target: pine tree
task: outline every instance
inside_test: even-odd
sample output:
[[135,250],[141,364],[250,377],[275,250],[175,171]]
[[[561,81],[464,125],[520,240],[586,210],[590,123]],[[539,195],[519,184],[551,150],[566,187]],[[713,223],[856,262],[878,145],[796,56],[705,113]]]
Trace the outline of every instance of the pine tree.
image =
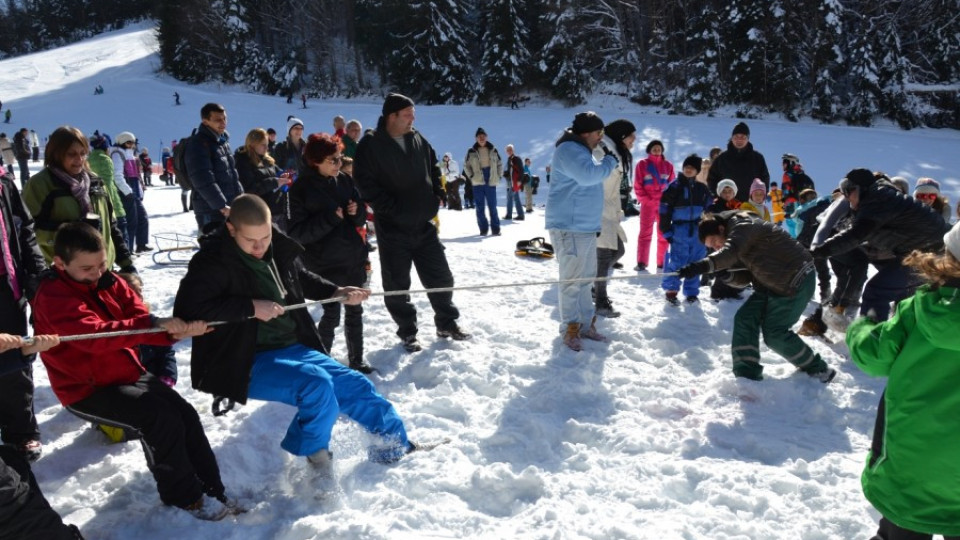
[[840,118],[842,104],[837,91],[836,81],[842,78],[847,72],[845,68],[846,58],[842,55],[844,35],[842,26],[843,8],[838,0],[822,0],[812,21],[813,42],[809,78],[813,80],[812,107],[811,116],[827,123],[833,123]]
[[424,101],[428,104],[445,103],[462,104],[473,97],[472,70],[469,52],[463,38],[470,34],[462,23],[464,16],[461,0],[423,0],[406,5],[404,9],[407,14],[394,41],[397,45],[390,57],[388,78],[399,90]]
[[546,79],[548,88],[553,96],[571,105],[584,103],[587,92],[592,88],[594,81],[586,65],[585,54],[581,53],[585,44],[583,33],[584,24],[581,11],[576,0],[559,0],[554,10],[545,12],[541,24],[546,29],[553,31],[552,38],[545,44],[540,56],[538,68]]
[[688,69],[686,74],[687,82],[683,88],[683,98],[675,102],[673,107],[680,110],[711,111],[720,106],[726,100],[726,90],[721,73],[722,43],[720,37],[718,16],[709,3],[701,10],[692,14],[689,23],[690,30],[685,35],[686,47],[689,57]]
[[727,76],[730,97],[734,102],[758,105],[768,104],[768,78],[766,60],[767,51],[770,46],[769,41],[771,37],[765,27],[766,5],[751,0],[732,0],[721,15],[721,39],[725,46],[725,63],[728,67]]
[[879,83],[878,71],[869,33],[859,33],[859,38],[854,41],[852,45],[848,90],[849,100],[846,105],[845,120],[852,125],[870,126],[874,117],[880,113],[879,98],[881,93]]
[[889,117],[902,127],[908,129],[919,125],[917,114],[918,105],[915,97],[907,92],[906,86],[910,79],[911,66],[902,52],[900,41],[895,24],[895,15],[891,13],[879,21],[877,31],[870,34],[877,39],[875,49],[884,52],[879,58],[877,66],[878,84],[880,91],[880,106],[885,116]]
[[531,57],[526,44],[529,37],[529,33],[519,13],[525,10],[525,2],[521,0],[493,0],[483,9],[486,23],[480,41],[483,50],[480,66],[481,75],[478,87],[477,103],[487,104],[515,99],[531,68]]

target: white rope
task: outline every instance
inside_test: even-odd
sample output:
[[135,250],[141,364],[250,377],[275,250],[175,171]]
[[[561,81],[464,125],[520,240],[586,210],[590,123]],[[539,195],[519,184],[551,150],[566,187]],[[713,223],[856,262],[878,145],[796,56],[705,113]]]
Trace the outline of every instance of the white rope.
[[[414,290],[400,290],[371,292],[370,296],[395,296],[419,294],[450,293],[457,291],[484,290],[489,289],[538,286],[625,280],[657,277],[674,276],[678,273],[643,274],[569,279],[565,280],[550,280],[531,282],[517,282],[513,283],[444,287]],[[116,331],[73,335],[60,337],[60,342],[66,342],[95,339],[99,339],[166,332],[165,328],[157,327],[152,327],[144,329]],[[338,296],[326,299],[285,306],[283,312],[346,300],[347,296]],[[221,326],[235,321],[214,321],[206,323],[209,326]],[[23,337],[25,345],[29,345],[33,343],[32,337]]]

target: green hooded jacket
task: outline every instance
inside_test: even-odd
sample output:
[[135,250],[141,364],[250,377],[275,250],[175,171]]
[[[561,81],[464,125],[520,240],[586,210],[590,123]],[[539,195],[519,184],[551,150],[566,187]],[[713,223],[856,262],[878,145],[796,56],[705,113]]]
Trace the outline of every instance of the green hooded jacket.
[[850,325],[846,339],[853,361],[868,375],[888,377],[888,385],[878,414],[873,443],[861,480],[865,497],[886,518],[900,527],[919,532],[955,536],[960,533],[960,386],[960,288],[943,286],[936,291],[924,286],[912,297],[901,302],[894,317],[880,324],[863,317]]

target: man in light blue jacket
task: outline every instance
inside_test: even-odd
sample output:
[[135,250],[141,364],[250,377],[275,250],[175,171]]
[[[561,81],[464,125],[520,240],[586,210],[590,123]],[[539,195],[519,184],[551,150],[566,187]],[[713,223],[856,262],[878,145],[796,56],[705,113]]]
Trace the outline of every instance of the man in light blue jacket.
[[[559,265],[561,281],[595,277],[597,262],[596,254],[597,236],[601,230],[601,221],[603,205],[603,182],[617,166],[617,160],[608,149],[600,163],[593,159],[592,151],[600,142],[603,136],[604,122],[593,112],[583,112],[576,115],[572,127],[566,129],[558,141],[552,160],[552,181],[548,195],[546,211],[546,223]],[[591,281],[576,283],[562,283],[559,288],[560,328],[565,345],[576,352],[582,349],[581,337],[602,342],[607,339],[596,331],[594,305],[590,293]]]

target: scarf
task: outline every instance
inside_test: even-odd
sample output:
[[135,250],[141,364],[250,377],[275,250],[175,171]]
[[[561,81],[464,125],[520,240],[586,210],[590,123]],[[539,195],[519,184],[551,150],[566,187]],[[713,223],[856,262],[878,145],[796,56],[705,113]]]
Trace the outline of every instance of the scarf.
[[76,177],[71,176],[65,171],[57,167],[51,166],[50,169],[54,176],[68,187],[72,195],[77,201],[80,206],[81,213],[81,217],[85,217],[87,213],[91,212],[90,186],[91,182],[88,172],[84,170]]

